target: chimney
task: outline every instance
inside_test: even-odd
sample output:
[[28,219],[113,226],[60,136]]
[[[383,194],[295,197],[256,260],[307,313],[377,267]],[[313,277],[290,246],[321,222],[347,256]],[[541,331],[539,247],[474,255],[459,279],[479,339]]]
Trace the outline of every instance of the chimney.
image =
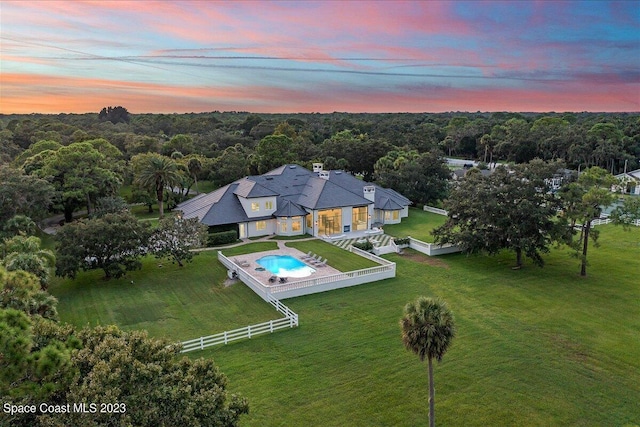
[[320,178],[327,180],[329,179],[329,171],[326,171],[322,170],[318,172],[319,179]]
[[319,172],[323,171],[323,163],[313,163],[313,172]]
[[373,202],[375,202],[375,186],[371,185],[366,185],[368,186],[364,186],[363,190],[364,194],[364,198]]

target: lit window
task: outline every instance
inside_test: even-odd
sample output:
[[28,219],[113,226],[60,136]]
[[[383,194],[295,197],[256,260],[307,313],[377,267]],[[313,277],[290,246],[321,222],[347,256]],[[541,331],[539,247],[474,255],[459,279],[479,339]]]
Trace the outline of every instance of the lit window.
[[398,220],[399,218],[399,211],[393,211],[393,218],[394,220]]
[[256,222],[256,230],[262,231],[260,230],[266,230],[266,221],[260,221]]
[[295,232],[300,232],[301,230],[301,220],[294,220],[292,223],[292,231]]
[[255,212],[256,212],[260,210],[259,205],[260,204],[256,202],[252,202],[251,205],[251,210]]
[[273,202],[271,201],[266,201],[265,204],[265,209],[268,210],[272,210],[273,208]]
[[287,232],[287,222],[285,221],[283,221],[280,226],[281,233],[282,232]]

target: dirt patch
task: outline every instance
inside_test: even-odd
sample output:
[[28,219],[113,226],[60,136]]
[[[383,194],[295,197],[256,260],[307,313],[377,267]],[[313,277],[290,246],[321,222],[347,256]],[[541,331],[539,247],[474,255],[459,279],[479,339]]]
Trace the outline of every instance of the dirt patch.
[[419,263],[441,268],[449,269],[451,267],[447,263],[438,258],[428,256],[414,251],[408,252],[406,251],[400,255],[406,259]]
[[550,335],[550,340],[553,345],[567,355],[568,358],[577,362],[584,364],[587,362],[589,356],[588,351],[585,346],[580,343],[570,339],[564,335]]
[[230,279],[228,278],[224,280],[223,285],[225,288],[231,286],[235,284],[240,280],[236,279]]

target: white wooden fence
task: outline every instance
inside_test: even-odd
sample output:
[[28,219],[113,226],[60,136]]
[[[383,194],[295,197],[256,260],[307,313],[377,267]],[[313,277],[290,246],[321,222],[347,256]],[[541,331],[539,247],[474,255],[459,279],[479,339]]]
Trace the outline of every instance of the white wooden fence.
[[[593,219],[591,222],[591,226],[595,226],[604,225],[612,223],[612,220],[609,218],[599,218],[597,219]],[[640,219],[631,222],[631,226],[632,225],[640,227]],[[580,224],[576,224],[576,226],[582,227],[582,225]]]
[[429,206],[426,206],[426,204],[423,208],[424,211],[430,212],[445,216],[448,216],[448,212],[447,211],[442,209]]
[[392,262],[360,249],[350,246],[349,251],[371,260],[381,265],[378,266],[320,277],[279,284],[274,284],[267,287],[269,293],[276,296],[280,299],[285,299],[322,292],[368,283],[395,277],[396,275],[396,264]]
[[285,315],[286,317],[237,329],[182,342],[182,353],[198,350],[217,345],[225,345],[231,342],[242,339],[250,339],[256,336],[268,333],[272,333],[281,329],[298,327],[298,315],[274,297],[268,296],[269,301],[277,310]]
[[273,305],[276,310],[286,316],[282,318],[233,330],[227,331],[182,342],[182,353],[198,350],[217,345],[221,345],[242,339],[249,339],[256,336],[277,331],[281,329],[297,327],[299,324],[298,315],[281,302],[276,295],[281,299],[310,294],[395,277],[396,264],[357,248],[350,247],[350,251],[381,264],[380,266],[306,280],[281,284],[265,285],[224,255],[218,250],[218,260],[229,270],[235,272],[238,278],[263,299]]
[[358,270],[320,277],[289,282],[281,284],[271,284],[267,285],[262,283],[225,256],[219,250],[218,259],[230,270],[235,271],[239,279],[265,300],[269,302],[269,297],[273,296],[279,299],[285,299],[368,283],[395,277],[396,273],[396,264],[378,256],[351,246],[350,251],[380,264],[379,266]]
[[415,239],[409,236],[409,247],[417,251],[425,254],[429,256],[433,256],[446,254],[453,253],[461,252],[461,250],[458,246],[450,244],[440,245],[425,242]]

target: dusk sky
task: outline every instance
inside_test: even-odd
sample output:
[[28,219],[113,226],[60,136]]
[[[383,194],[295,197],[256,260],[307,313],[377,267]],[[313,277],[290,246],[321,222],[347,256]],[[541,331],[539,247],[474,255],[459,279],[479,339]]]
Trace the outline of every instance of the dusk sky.
[[132,113],[171,113],[219,111],[282,112],[331,112],[558,111],[598,111],[607,112],[640,111],[640,1],[601,2],[591,1],[521,1],[473,2],[331,1],[269,2],[236,1],[0,1],[0,113],[73,113],[96,112],[105,106],[123,105]]

